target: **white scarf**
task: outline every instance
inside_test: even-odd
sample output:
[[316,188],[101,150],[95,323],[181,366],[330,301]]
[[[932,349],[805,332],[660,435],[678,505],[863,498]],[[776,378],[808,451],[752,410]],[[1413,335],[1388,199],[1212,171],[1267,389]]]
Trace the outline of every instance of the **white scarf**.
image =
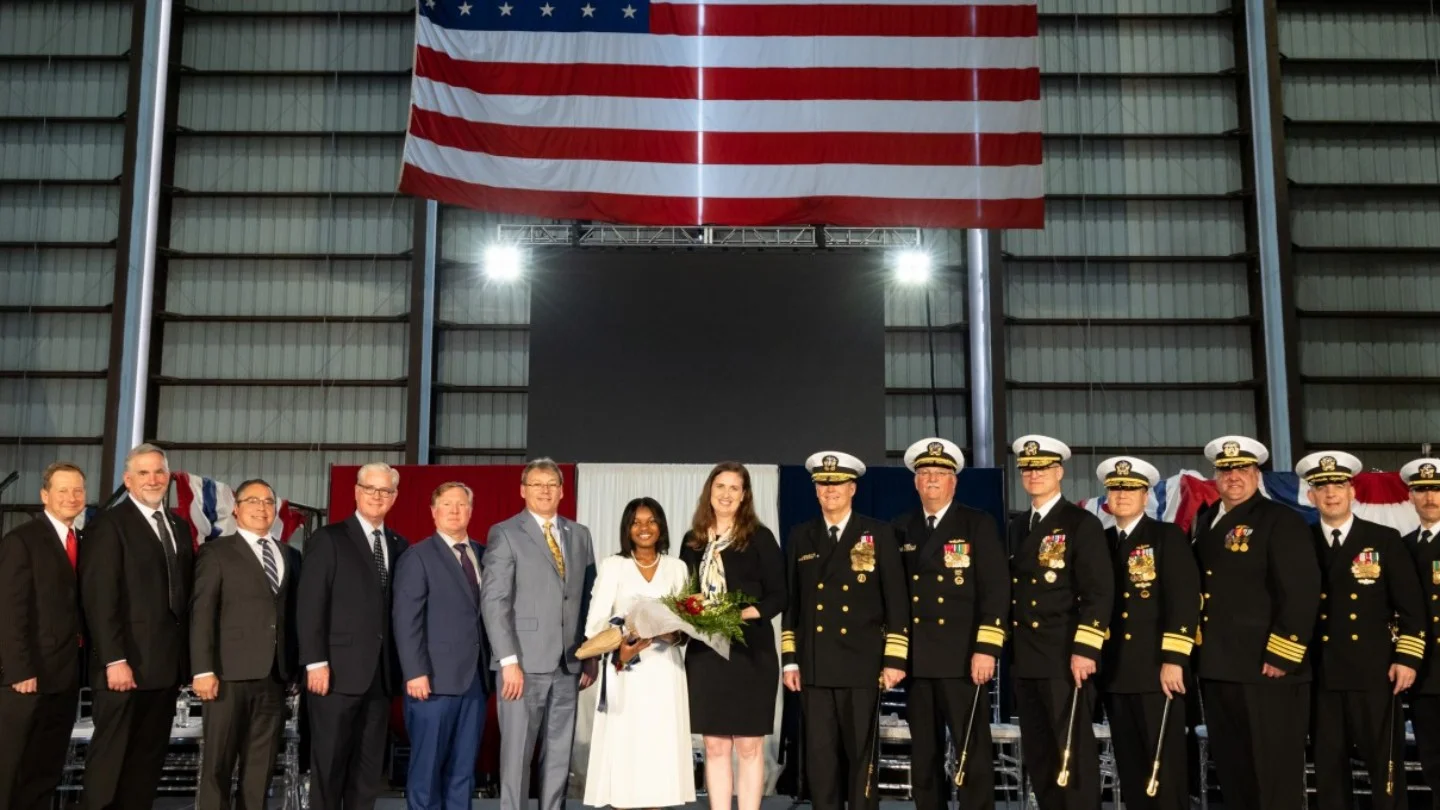
[[728,591],[724,563],[721,553],[731,545],[733,539],[728,535],[714,537],[707,543],[699,567],[699,586],[704,599],[708,602],[716,601]]

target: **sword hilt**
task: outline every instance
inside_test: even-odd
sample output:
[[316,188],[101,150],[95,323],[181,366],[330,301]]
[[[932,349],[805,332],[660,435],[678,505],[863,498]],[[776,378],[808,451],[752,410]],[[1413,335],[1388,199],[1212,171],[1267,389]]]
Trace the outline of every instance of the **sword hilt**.
[[1388,762],[1386,788],[1386,796],[1393,796],[1394,788],[1394,775],[1395,765],[1393,758]]
[[965,770],[968,757],[968,748],[962,752],[957,768],[957,771],[954,780],[955,787],[963,787],[965,780]]
[[1159,789],[1159,777],[1160,763],[1158,759],[1152,764],[1152,772],[1146,787],[1146,795],[1149,797],[1155,797]]
[[1070,776],[1069,763],[1071,756],[1071,749],[1067,745],[1063,753],[1062,765],[1056,779],[1056,784],[1062,788],[1068,786]]

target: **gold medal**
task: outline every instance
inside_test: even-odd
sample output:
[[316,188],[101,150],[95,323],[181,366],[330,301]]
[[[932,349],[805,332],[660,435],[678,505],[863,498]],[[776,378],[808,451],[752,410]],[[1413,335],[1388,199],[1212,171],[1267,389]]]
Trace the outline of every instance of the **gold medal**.
[[857,581],[861,583],[866,582],[866,575],[863,573],[859,573],[857,576]]
[[1047,583],[1056,583],[1058,576],[1055,570],[1047,570],[1044,574],[1044,578]]
[[954,579],[954,584],[959,586],[964,584],[964,578],[963,573],[959,573],[957,572]]
[[1146,599],[1150,598],[1150,591],[1143,589],[1139,592],[1142,599]]

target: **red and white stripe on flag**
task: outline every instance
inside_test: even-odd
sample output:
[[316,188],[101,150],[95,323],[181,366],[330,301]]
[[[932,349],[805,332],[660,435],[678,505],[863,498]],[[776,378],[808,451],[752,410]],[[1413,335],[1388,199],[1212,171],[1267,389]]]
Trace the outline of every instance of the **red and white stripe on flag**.
[[1038,228],[1043,225],[1037,6],[1032,0],[419,0],[412,101],[400,191],[476,209],[554,218],[655,225],[807,225]]

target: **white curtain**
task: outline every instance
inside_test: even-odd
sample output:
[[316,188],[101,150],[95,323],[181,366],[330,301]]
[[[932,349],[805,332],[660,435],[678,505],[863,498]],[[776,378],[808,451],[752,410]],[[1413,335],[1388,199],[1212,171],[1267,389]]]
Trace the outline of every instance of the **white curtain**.
[[[690,523],[711,465],[619,464],[577,464],[575,485],[578,521],[590,528],[597,561],[620,551],[620,519],[629,500],[644,496],[654,498],[664,508],[670,533],[670,554],[678,557],[681,540]],[[572,754],[571,796],[582,796],[597,689],[582,691],[579,701],[575,743]],[[775,465],[747,465],[750,474],[756,512],[761,522],[779,535],[778,506],[779,470]],[[778,773],[779,736],[781,721],[780,685],[777,680],[774,730],[765,740],[766,778],[766,795],[773,793]],[[693,740],[696,750],[703,750],[701,739],[697,734]],[[777,616],[774,622],[778,655],[779,621]]]

